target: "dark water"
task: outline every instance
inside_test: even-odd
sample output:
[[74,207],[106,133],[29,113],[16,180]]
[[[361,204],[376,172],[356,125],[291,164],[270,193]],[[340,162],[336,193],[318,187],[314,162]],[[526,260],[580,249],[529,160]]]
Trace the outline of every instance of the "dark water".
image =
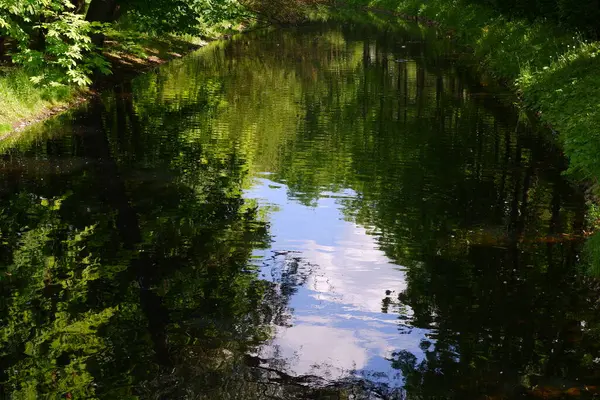
[[494,95],[456,65],[458,54],[443,41],[422,37],[400,27],[346,22],[253,33],[208,48],[106,93],[83,109],[31,131],[17,141],[3,143],[0,171],[0,248],[1,276],[0,325],[2,397],[18,399],[312,399],[405,399],[594,398],[600,378],[600,315],[597,285],[581,272],[580,252],[585,221],[583,196],[560,175],[566,162],[550,134],[530,128],[501,95]]

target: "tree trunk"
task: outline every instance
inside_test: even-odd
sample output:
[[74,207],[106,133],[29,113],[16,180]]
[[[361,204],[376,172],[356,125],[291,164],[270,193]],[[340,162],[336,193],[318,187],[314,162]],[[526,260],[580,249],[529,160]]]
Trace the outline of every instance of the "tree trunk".
[[[86,156],[95,161],[98,187],[102,189],[102,200],[116,211],[116,227],[121,237],[122,244],[126,250],[136,251],[142,241],[142,234],[138,215],[127,192],[126,183],[121,177],[121,172],[115,156],[112,152],[108,137],[103,125],[102,115],[107,111],[101,101],[92,103],[93,111],[82,123],[84,130],[82,135]],[[158,279],[156,268],[152,268],[153,262],[146,253],[141,253],[139,257],[132,260],[130,272],[140,286],[140,305],[148,321],[148,331],[152,339],[157,362],[162,366],[172,366],[170,359],[167,333],[167,326],[169,322],[169,314],[162,302],[161,297],[152,290]],[[117,112],[129,112],[126,108],[118,107]],[[123,120],[127,120],[127,115],[123,115]],[[125,134],[125,130],[120,133]]]
[[[31,48],[40,51],[44,51],[46,46],[46,37],[47,29],[40,27],[32,36]],[[46,22],[46,21],[44,16],[40,16],[40,18],[38,22],[40,26]]]
[[77,14],[85,14],[86,2],[85,0],[73,0],[72,2],[75,7],[74,12]]
[[[86,16],[86,20],[92,22],[97,22],[106,23],[114,21],[115,12],[118,5],[118,0],[92,0],[89,6]],[[92,41],[97,47],[102,47],[105,39],[104,35],[100,34],[92,35]]]

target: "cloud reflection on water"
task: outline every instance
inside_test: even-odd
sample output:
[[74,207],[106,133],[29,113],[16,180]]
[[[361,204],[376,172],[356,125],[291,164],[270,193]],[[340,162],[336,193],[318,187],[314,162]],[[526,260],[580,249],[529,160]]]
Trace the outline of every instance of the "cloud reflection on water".
[[[382,313],[382,301],[388,294],[395,296],[406,287],[404,272],[379,249],[375,238],[367,233],[366,229],[346,220],[336,195],[319,199],[315,207],[305,206],[288,195],[287,188],[266,179],[259,179],[254,187],[246,192],[246,197],[257,199],[262,205],[274,206],[277,211],[269,216],[271,234],[275,237],[271,249],[257,252],[263,262],[262,275],[278,284],[290,258],[301,265],[297,270],[306,275],[299,281],[303,283],[291,297],[289,306],[292,313],[289,325],[276,327],[274,339],[260,350],[261,358],[279,360],[288,372],[295,375],[315,375],[333,380],[359,375],[368,375],[398,386],[403,382],[397,371],[392,369],[388,360],[393,351],[407,350],[420,358],[424,355],[418,345],[425,337],[427,330],[400,326],[397,313]],[[288,254],[287,261],[276,256]],[[348,191],[341,194],[346,197],[353,195]]]

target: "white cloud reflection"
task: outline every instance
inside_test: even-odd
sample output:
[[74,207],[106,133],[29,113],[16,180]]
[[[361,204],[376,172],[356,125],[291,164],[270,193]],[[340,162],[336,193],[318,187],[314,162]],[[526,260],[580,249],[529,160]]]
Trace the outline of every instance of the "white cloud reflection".
[[[427,333],[423,329],[407,329],[400,335],[398,315],[382,313],[382,302],[388,290],[395,296],[406,288],[405,276],[400,267],[392,263],[378,247],[374,237],[368,235],[365,229],[343,219],[339,204],[332,197],[321,199],[315,208],[307,207],[287,198],[286,187],[274,187],[269,180],[261,180],[254,188],[247,193],[247,197],[260,199],[263,204],[278,205],[278,211],[270,216],[271,232],[275,238],[272,249],[262,253],[266,261],[275,252],[295,251],[294,255],[312,266],[312,272],[305,283],[291,299],[290,306],[294,311],[290,327],[278,327],[271,343],[262,349],[261,354],[264,358],[276,358],[286,360],[288,372],[299,375],[315,375],[330,379],[338,379],[348,376],[354,371],[366,371],[379,373],[388,376],[387,382],[397,373],[386,359],[395,351],[408,350],[419,358],[423,355],[418,345]],[[269,264],[264,269],[277,267]],[[396,375],[397,385],[402,380]]]

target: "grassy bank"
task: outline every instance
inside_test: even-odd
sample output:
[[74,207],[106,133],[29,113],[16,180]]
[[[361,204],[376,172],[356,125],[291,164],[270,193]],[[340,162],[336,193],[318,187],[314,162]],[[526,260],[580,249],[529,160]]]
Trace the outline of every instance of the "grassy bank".
[[[238,32],[246,28],[246,24],[228,24],[208,28],[203,39],[192,36],[178,36],[170,35],[152,36],[133,31],[113,30],[108,34],[103,51],[104,57],[110,62],[112,74],[98,77],[91,89],[62,84],[42,85],[34,83],[29,74],[19,67],[0,66],[0,139],[14,132],[55,115],[81,102],[93,92],[95,88],[113,84],[140,74],[168,61],[182,56],[201,47],[206,41],[216,39],[228,34]],[[36,73],[43,74],[43,70]]]
[[[5,67],[0,74],[0,137],[62,112],[74,104],[81,102],[91,91],[87,88],[81,88],[75,85],[56,84],[52,85],[40,85],[33,82],[30,75],[21,68],[17,67]],[[124,74],[133,74],[142,72],[159,64],[198,48],[197,44],[191,41],[168,37],[158,38],[147,37],[133,45],[128,42],[120,42],[116,40],[109,40],[105,50],[105,54],[112,64],[113,76],[118,79]],[[100,77],[100,83],[113,81],[114,77],[108,77]]]
[[[346,4],[379,8],[417,17],[427,25],[437,26],[450,38],[470,48],[481,63],[482,70],[516,90],[524,105],[537,114],[541,121],[558,133],[569,161],[569,175],[589,188],[590,197],[596,202],[600,195],[600,72],[600,42],[586,41],[577,33],[564,30],[552,23],[544,21],[533,22],[519,19],[510,19],[485,6],[472,4],[465,0],[346,0]],[[596,235],[589,242],[590,261],[595,271],[600,272],[600,236]],[[591,215],[600,214],[592,211]]]
[[14,68],[6,68],[0,75],[0,135],[7,134],[24,122],[39,117],[67,104],[75,99],[79,92],[73,87],[61,86],[55,87],[34,85],[30,78],[23,70]]

